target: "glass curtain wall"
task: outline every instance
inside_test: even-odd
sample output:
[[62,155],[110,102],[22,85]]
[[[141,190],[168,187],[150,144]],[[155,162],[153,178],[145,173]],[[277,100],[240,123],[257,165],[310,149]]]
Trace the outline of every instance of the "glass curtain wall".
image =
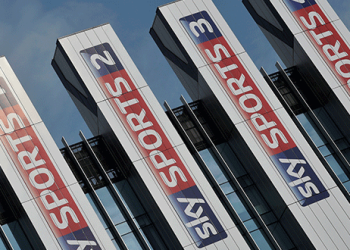
[[[348,191],[350,193],[349,168],[348,164],[350,161],[350,144],[348,139],[344,135],[330,115],[325,107],[321,105],[318,99],[314,95],[298,72],[296,67],[285,69],[285,72],[291,80],[308,106],[309,107],[304,107],[298,100],[297,96],[293,92],[280,73],[270,74],[270,78],[288,106],[290,107],[296,117],[330,166]],[[334,150],[330,143],[334,143],[338,148]],[[346,161],[342,161],[338,156],[345,157]],[[315,116],[318,120],[317,122],[310,116]],[[329,137],[328,138],[324,137],[326,133]]]
[[0,170],[0,237],[0,250],[7,249],[12,250],[32,250],[43,249],[39,238],[35,232],[27,232],[23,227],[24,224],[28,228],[32,228],[31,223],[24,213],[25,213],[17,197],[12,188],[8,182],[4,173]]
[[[84,148],[85,146],[81,143],[70,146],[76,158],[84,172],[89,183],[86,183],[69,155],[67,154],[66,149],[61,149],[62,154],[68,163],[80,184],[88,199],[117,249],[124,249],[120,245],[124,243],[128,249],[167,249],[158,232],[146,212],[135,192],[120,170],[119,165],[109,154],[108,150],[100,137],[95,137],[88,140],[93,151],[108,177],[108,181],[100,171],[88,151]],[[109,226],[113,225],[122,239],[122,243],[118,241],[113,234],[113,230]],[[107,217],[101,210],[107,211]],[[140,232],[143,237],[140,237],[136,230]],[[146,240],[146,247],[141,241]],[[93,190],[88,189],[89,184]],[[92,193],[96,193],[96,199]]]
[[[254,183],[247,173],[243,165],[227,142],[224,139],[214,121],[210,117],[199,100],[193,103],[189,104],[196,117],[207,134],[215,145],[216,148],[225,160],[228,166],[244,190],[250,201],[261,217],[282,249],[294,249],[295,247],[290,239]],[[251,211],[250,205],[246,203],[238,192],[234,184],[226,172],[227,170],[220,163],[210,147],[205,141],[199,130],[186,112],[182,106],[173,110],[182,127],[196,148],[225,195],[260,249],[274,249],[273,246],[263,230],[261,225],[254,216]]]

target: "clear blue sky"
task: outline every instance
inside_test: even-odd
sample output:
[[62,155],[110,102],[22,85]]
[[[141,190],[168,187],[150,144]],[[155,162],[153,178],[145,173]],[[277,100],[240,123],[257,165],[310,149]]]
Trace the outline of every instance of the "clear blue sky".
[[[179,100],[180,94],[186,94],[179,81],[149,35],[149,30],[152,24],[157,6],[169,3],[171,1],[163,0],[98,0],[71,1],[58,0],[54,1],[40,0],[0,0],[0,54],[6,56],[16,74],[57,144],[62,148],[61,137],[64,136],[70,144],[80,141],[78,134],[80,129],[88,137],[92,137],[84,122],[51,66],[51,62],[54,52],[57,38],[104,23],[110,23],[138,68],[160,103],[167,100],[172,108],[182,105]],[[271,47],[243,5],[240,0],[213,0],[219,10],[258,68],[263,66],[269,74],[275,72],[274,63],[279,60]],[[347,27],[350,27],[350,0],[328,0]]]

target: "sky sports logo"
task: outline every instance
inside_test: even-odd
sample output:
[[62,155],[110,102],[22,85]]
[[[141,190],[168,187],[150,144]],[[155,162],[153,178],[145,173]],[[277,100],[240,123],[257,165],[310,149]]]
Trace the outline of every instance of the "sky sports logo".
[[80,210],[67,187],[66,187],[50,157],[47,153],[38,136],[34,127],[29,122],[22,108],[18,103],[10,88],[4,78],[0,76],[0,142],[6,150],[7,153],[20,174],[23,181],[30,191],[42,214],[45,218],[53,234],[54,234],[63,250],[73,250],[84,249],[88,247],[93,250],[102,250],[98,244],[95,237],[88,226]]
[[205,10],[180,19],[180,21],[207,62],[209,66],[243,117],[246,119],[249,126],[277,168],[284,179],[299,201],[302,206],[306,206],[323,199],[329,197],[329,194],[283,125],[243,66],[238,58],[209,15]]
[[205,199],[176,151],[172,146],[169,140],[151,111],[139,90],[135,85],[108,43],[104,43],[84,50],[80,52],[96,79],[122,123],[140,152],[143,156],[147,164],[178,214],[199,249],[226,238],[227,235],[218,219]]
[[350,50],[347,44],[343,39],[333,24],[328,18],[318,4],[313,0],[305,0],[304,4],[290,0],[284,0],[289,9],[296,20],[302,28],[318,52],[327,64],[335,76],[345,89],[350,96]]

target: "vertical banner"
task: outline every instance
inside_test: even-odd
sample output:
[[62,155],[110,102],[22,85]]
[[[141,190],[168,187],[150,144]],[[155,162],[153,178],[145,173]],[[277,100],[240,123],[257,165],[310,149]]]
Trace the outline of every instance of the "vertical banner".
[[306,206],[329,197],[329,194],[324,186],[317,176],[314,171],[297,146],[282,123],[242,64],[227,41],[222,35],[213,20],[206,11],[201,11],[184,17],[179,20],[193,41],[226,92],[241,114],[246,120],[250,128],[276,166],[281,175],[302,206]]
[[[257,184],[263,186],[263,182],[270,182],[284,203],[279,206],[285,208],[303,230],[313,246],[318,249],[342,249],[349,244],[349,203],[329,174],[292,119],[282,105],[247,54],[211,0],[182,0],[160,7],[152,27],[151,33],[177,75],[194,100],[201,99],[217,119],[227,121],[223,114],[225,111],[229,120],[226,124],[219,124],[227,131],[237,131],[250,150],[249,155],[253,155],[261,167],[255,173],[251,166],[247,166]],[[290,233],[295,227],[287,220],[281,221],[284,228],[296,245],[303,245],[302,238],[293,238],[297,235]],[[287,15],[283,20],[289,19],[289,24],[294,24],[293,30],[297,30],[296,39],[307,41],[307,37],[302,33],[300,28],[291,15]],[[258,4],[261,0],[252,0],[264,17],[273,18],[272,14],[267,12],[270,5]],[[279,11],[289,13],[282,0],[271,1],[272,6],[279,5]],[[235,143],[236,134],[229,138],[229,143]],[[260,171],[264,171],[266,175],[257,176]],[[250,164],[243,161],[248,157],[244,155],[242,164]],[[264,189],[267,195],[270,190]]]
[[34,124],[31,124],[20,103],[13,92],[13,88],[9,82],[5,72],[0,68],[0,139],[2,146],[6,151],[8,157],[19,173],[23,182],[30,192],[37,205],[62,249],[66,250],[71,249],[87,249],[100,250],[101,248],[83,216],[79,208],[57,170],[55,165],[45,149],[36,129]]
[[315,0],[283,0],[295,19],[301,27],[318,52],[322,57],[336,77],[346,90],[349,95],[350,93],[350,48],[339,33],[334,25],[320,7]]
[[139,151],[146,161],[149,168],[162,188],[162,190],[168,198],[175,209],[183,224],[187,229],[198,248],[202,248],[227,238],[227,234],[193,179],[185,165],[172,145],[149,107],[146,101],[118,58],[109,43],[104,43],[80,51],[80,54],[98,82],[99,86],[103,91],[117,116],[124,126]]

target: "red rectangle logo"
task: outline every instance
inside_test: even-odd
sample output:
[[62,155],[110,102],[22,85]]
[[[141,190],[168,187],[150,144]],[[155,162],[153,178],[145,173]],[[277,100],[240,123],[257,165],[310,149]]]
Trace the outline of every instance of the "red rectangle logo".
[[158,122],[141,93],[137,88],[115,54],[111,47],[107,42],[81,51],[80,52],[86,63],[94,74],[99,85],[103,91],[116,114],[146,162],[162,189],[169,199],[182,222],[199,248],[212,244],[228,237],[221,224],[213,212],[211,208],[195,183],[187,168]]
[[207,62],[210,68],[233,103],[247,123],[254,134],[270,158],[274,163],[279,172],[302,206],[306,206],[323,199],[329,197],[329,194],[295,143],[275,112],[271,107],[263,94],[260,90],[230,46],[220,32],[213,20],[205,10],[180,19],[180,21]]
[[82,246],[89,246],[96,250],[101,249],[73,198],[70,192],[65,185],[51,159],[47,153],[33,126],[31,125],[18,102],[4,79],[0,76],[0,140],[10,159],[17,169],[23,181],[27,187],[54,235],[57,239],[63,249],[76,249]]
[[[290,4],[286,4],[296,20],[305,32],[311,42],[333,73],[343,87],[344,87],[348,94],[350,94],[350,49],[339,33],[331,21],[330,21],[317,3],[313,1],[313,5],[309,4],[306,6],[298,4],[300,8],[292,8]],[[284,0],[290,3],[291,0]]]

